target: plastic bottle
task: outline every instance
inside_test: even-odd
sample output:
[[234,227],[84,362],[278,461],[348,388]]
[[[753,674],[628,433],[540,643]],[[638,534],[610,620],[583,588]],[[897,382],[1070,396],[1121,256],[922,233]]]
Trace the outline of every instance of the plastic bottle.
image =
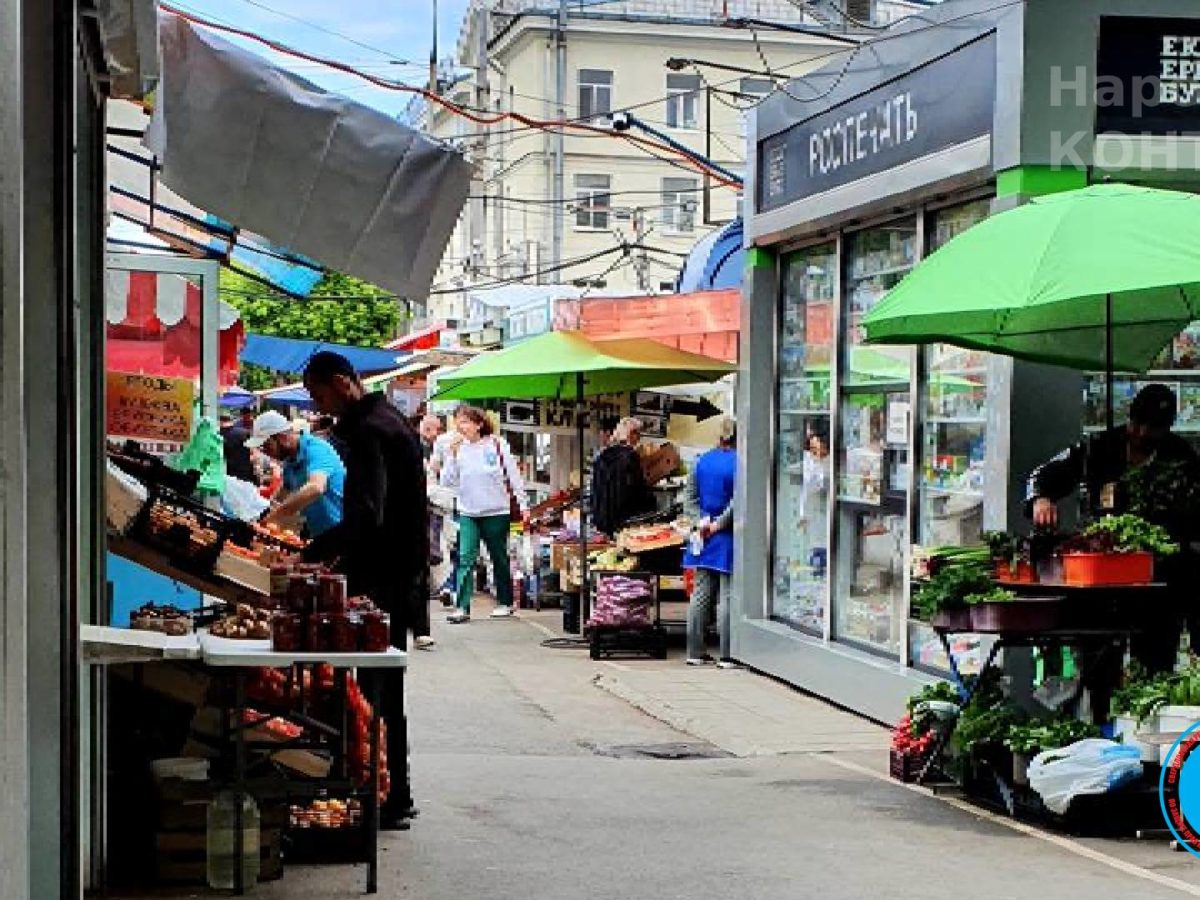
[[[235,888],[236,818],[235,794],[231,790],[218,793],[207,807],[207,880],[210,888],[218,890],[231,890]],[[257,883],[260,866],[260,824],[258,807],[251,796],[244,794],[242,800],[243,853],[241,862],[243,888],[247,891],[252,890]]]

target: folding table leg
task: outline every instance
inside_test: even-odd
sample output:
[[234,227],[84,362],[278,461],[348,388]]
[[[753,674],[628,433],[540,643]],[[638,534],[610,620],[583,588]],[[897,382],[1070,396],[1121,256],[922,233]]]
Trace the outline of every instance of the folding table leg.
[[245,792],[246,743],[245,712],[245,677],[243,669],[237,668],[235,672],[235,747],[234,816],[234,891],[238,896],[245,893],[243,858],[245,852],[243,811]]
[[998,639],[994,643],[984,664],[981,668],[979,674],[962,696],[958,714],[949,728],[940,733],[930,754],[916,780],[917,785],[923,785],[935,763],[939,761],[953,733],[956,729],[963,709],[967,707],[981,684],[987,671],[991,668],[1004,642]]
[[378,892],[378,837],[380,825],[379,789],[380,751],[380,725],[382,714],[383,670],[376,670],[369,679],[372,711],[370,730],[370,764],[366,810],[367,846],[367,882],[366,893],[373,894]]

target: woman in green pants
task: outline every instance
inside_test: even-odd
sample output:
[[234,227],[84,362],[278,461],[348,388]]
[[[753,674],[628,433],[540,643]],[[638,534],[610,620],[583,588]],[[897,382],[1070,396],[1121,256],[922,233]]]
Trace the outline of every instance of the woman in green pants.
[[495,435],[490,421],[482,410],[464,405],[456,411],[454,418],[457,433],[449,445],[441,478],[442,484],[457,491],[459,520],[459,553],[456,609],[446,618],[449,623],[461,624],[469,621],[474,581],[474,570],[482,540],[492,562],[497,604],[491,615],[494,619],[512,615],[512,577],[508,554],[508,538],[512,519],[511,510],[513,500],[519,507],[523,521],[528,522],[528,508],[523,481],[507,442]]

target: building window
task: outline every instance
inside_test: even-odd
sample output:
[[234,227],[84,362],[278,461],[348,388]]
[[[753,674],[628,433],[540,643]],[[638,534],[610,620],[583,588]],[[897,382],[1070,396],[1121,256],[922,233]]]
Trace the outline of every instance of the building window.
[[916,262],[917,236],[916,219],[910,218],[847,237],[843,289],[844,315],[841,332],[840,428],[835,437],[838,461],[835,557],[833,561],[834,638],[899,660],[908,609],[905,561],[909,544],[910,448],[914,407],[911,392],[911,349],[903,347],[864,345],[863,318]]
[[696,213],[698,180],[691,178],[663,178],[662,183],[662,223],[666,230],[677,233],[693,231]]
[[574,177],[576,204],[576,229],[600,230],[609,228],[611,178],[606,175],[591,175],[581,174]]
[[579,114],[582,119],[596,118],[608,115],[612,108],[612,91],[613,73],[607,70],[589,69],[580,69],[578,74],[579,94]]
[[830,426],[831,402],[831,363],[834,351],[834,320],[838,259],[835,245],[821,245],[786,258],[779,320],[777,428],[773,558],[772,616],[815,635],[824,637],[828,589],[830,512],[833,481]]
[[772,79],[768,78],[762,78],[748,77],[740,79],[739,90],[740,93],[750,98],[757,99],[764,97],[773,92],[775,85]]
[[692,74],[667,74],[666,124],[673,128],[693,129],[697,127],[697,98],[701,85],[699,76]]

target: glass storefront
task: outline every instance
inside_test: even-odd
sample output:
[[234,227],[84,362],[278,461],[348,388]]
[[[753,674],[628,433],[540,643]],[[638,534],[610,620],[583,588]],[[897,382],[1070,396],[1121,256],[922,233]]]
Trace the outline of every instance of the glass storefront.
[[[771,616],[794,627],[935,672],[947,669],[940,641],[928,626],[909,619],[908,549],[913,542],[932,546],[978,542],[983,532],[990,355],[943,344],[922,348],[865,345],[861,320],[916,263],[925,247],[930,253],[989,215],[991,199],[981,199],[845,235],[840,244],[827,243],[794,252],[784,258],[778,315],[775,484]],[[980,639],[964,635],[959,639],[966,669],[971,670]]]
[[843,377],[838,399],[839,414],[835,581],[834,598],[834,637],[897,658],[907,611],[905,564],[909,542],[908,515],[911,468],[909,446],[913,414],[911,383],[913,354],[910,348],[864,346],[861,320],[916,262],[919,248],[916,217],[848,236],[846,240],[844,306],[841,355]]
[[[985,464],[987,445],[988,354],[943,344],[927,346],[923,351],[925,367],[922,430],[922,457],[919,472],[918,544],[930,547],[979,543],[983,530]],[[991,200],[982,199],[939,211],[928,216],[927,253],[931,253],[989,215]],[[909,663],[937,672],[949,668],[941,642],[928,625],[910,620],[909,635]],[[967,672],[978,664],[979,637],[959,634],[956,652],[963,655]]]
[[[1200,449],[1200,323],[1193,323],[1171,341],[1148,372],[1135,378],[1117,376],[1114,381],[1114,422],[1119,425],[1127,421],[1129,407],[1136,393],[1145,385],[1151,383],[1164,383],[1175,392],[1178,402],[1178,413],[1174,431]],[[1103,373],[1090,373],[1085,382],[1085,431],[1093,433],[1103,430],[1106,418],[1105,379]]]
[[829,503],[831,474],[829,419],[837,265],[836,246],[830,244],[793,254],[785,262],[781,303],[778,354],[776,484],[773,572],[772,616],[818,636],[824,633],[827,596]]

